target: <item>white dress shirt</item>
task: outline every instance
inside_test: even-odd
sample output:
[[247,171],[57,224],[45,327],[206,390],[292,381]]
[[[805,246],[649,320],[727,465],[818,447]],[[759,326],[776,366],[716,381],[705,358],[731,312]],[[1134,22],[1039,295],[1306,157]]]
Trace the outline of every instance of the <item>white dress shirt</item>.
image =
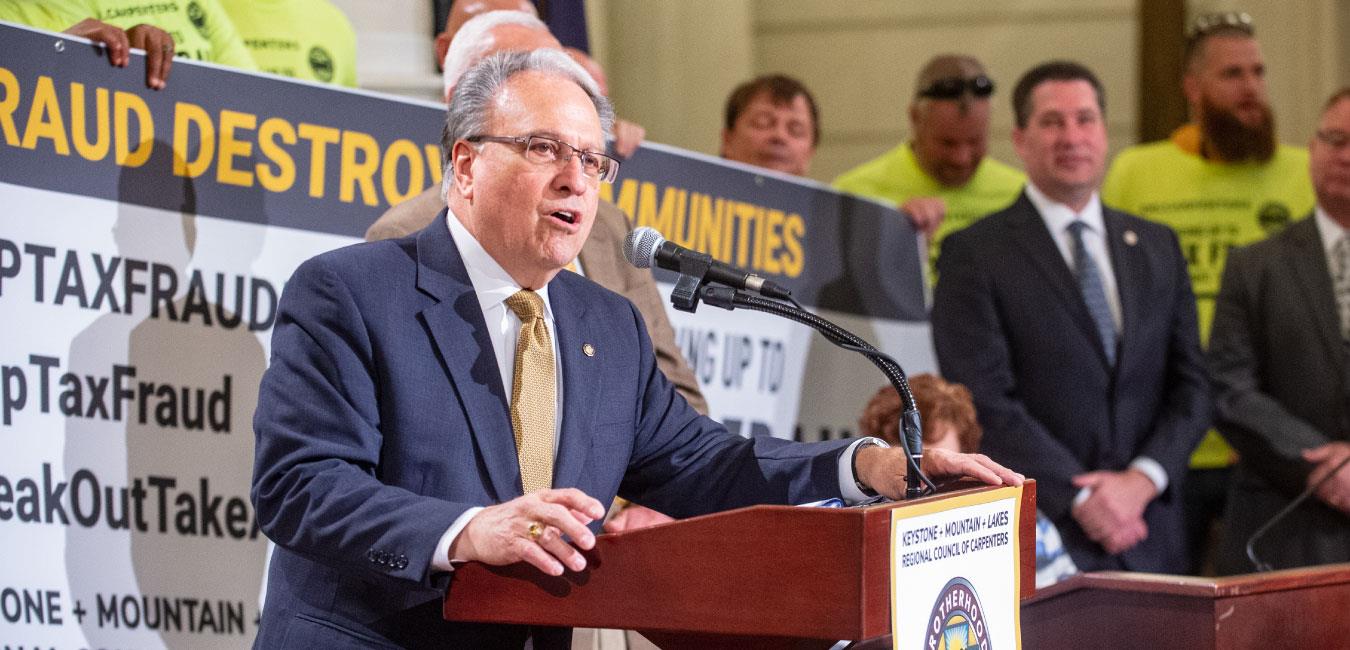
[[[1097,265],[1113,321],[1117,332],[1123,334],[1123,318],[1118,286],[1111,261],[1101,202],[1098,193],[1094,192],[1089,201],[1081,211],[1074,211],[1071,207],[1050,198],[1028,181],[1026,185],[1026,194],[1039,213],[1070,270],[1075,269],[1072,251],[1073,237],[1069,227],[1074,221],[1083,221],[1086,225],[1081,235],[1087,253]],[[1165,470],[1156,460],[1146,456],[1138,456],[1128,466],[1148,476],[1160,495],[1166,488],[1170,480]],[[1076,494],[1073,502],[1075,506],[1087,500],[1091,495],[1091,488],[1083,488]]]
[[[483,247],[452,212],[447,210],[448,227],[478,300],[495,354],[508,407],[511,403],[516,344],[522,324],[520,319],[505,303],[506,299],[521,290],[520,286]],[[556,456],[563,414],[563,399],[564,389],[556,329],[547,286],[534,290],[543,301],[545,322],[549,330],[554,356],[556,396],[554,426],[554,452]],[[463,512],[442,535],[432,559],[432,568],[444,571],[453,570],[448,554],[450,546],[472,517],[481,511],[483,507],[472,507]]]
[[[504,302],[521,288],[470,233],[452,212],[447,211],[448,227],[479,302],[494,350],[509,407],[510,402],[516,343],[522,322]],[[554,452],[556,456],[563,413],[563,379],[556,330],[547,287],[536,289],[545,306],[545,319],[553,344],[557,390]],[[441,536],[431,560],[432,570],[453,571],[448,552],[454,540],[469,522],[484,507],[472,507],[463,512]],[[868,440],[882,446],[888,446],[884,441],[874,438],[864,438],[854,442],[841,455],[838,465],[840,493],[846,502],[855,503],[868,497],[858,489],[852,470],[853,454],[860,444]]]
[[1082,232],[1082,238],[1087,253],[1098,267],[1109,308],[1117,333],[1122,333],[1122,310],[1115,276],[1111,261],[1101,204],[1098,194],[1094,192],[1086,206],[1078,213],[1065,204],[1056,202],[1045,195],[1029,181],[1026,186],[1026,193],[1044,221],[1070,271],[1076,270],[1072,252],[1073,238],[1069,226],[1076,221],[1083,221],[1086,225]]
[[1337,262],[1334,256],[1334,247],[1340,239],[1350,236],[1349,232],[1329,216],[1320,205],[1315,207],[1314,214],[1315,223],[1322,243],[1329,271],[1334,275]]
[[[522,288],[478,242],[453,213],[448,213],[449,228],[479,303],[495,353],[508,406],[511,402],[516,348],[522,321],[504,302]],[[542,300],[544,307],[544,317],[552,342],[554,356],[556,396],[554,425],[555,450],[562,420],[563,387],[561,362],[558,356],[558,341],[547,285],[534,290]]]

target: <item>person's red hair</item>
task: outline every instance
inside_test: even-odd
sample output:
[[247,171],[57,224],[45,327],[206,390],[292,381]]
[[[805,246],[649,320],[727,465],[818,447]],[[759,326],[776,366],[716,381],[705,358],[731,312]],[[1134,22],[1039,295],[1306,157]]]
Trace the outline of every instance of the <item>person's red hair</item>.
[[[972,394],[964,385],[948,382],[935,375],[924,373],[908,379],[921,418],[924,445],[933,444],[946,426],[955,427],[958,436],[959,451],[969,453],[978,451],[983,432],[977,420]],[[898,445],[898,424],[901,405],[899,396],[892,387],[886,386],[879,390],[865,408],[859,423],[859,435],[880,437],[893,445]]]

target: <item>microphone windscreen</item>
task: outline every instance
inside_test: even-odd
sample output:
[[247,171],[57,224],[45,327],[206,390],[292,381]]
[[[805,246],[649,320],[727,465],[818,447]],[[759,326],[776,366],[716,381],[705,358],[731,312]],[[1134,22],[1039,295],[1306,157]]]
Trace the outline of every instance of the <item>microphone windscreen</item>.
[[655,252],[666,239],[655,229],[648,227],[639,227],[630,232],[624,243],[624,256],[634,266],[640,268],[652,268]]

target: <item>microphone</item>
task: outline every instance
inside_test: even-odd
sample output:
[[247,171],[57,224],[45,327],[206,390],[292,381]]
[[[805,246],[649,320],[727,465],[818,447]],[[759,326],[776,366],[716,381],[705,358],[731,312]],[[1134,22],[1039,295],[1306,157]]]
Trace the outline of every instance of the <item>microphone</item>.
[[655,229],[648,227],[638,227],[629,234],[624,243],[624,255],[630,263],[639,268],[658,267],[686,275],[698,275],[700,281],[705,280],[737,289],[751,291],[770,298],[792,300],[791,291],[757,275],[713,259],[710,255],[682,247],[667,240]]

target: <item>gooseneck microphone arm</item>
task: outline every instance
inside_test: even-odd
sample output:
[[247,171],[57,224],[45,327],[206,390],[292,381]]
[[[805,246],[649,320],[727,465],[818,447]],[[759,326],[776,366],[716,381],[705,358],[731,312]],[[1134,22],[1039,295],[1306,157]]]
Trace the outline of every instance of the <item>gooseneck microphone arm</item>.
[[899,363],[864,340],[833,323],[803,309],[749,294],[732,288],[708,285],[701,288],[700,293],[704,303],[727,309],[741,308],[773,314],[810,327],[821,333],[830,342],[842,348],[857,352],[869,359],[887,378],[901,397],[903,408],[900,420],[899,439],[907,457],[907,463],[905,499],[917,498],[926,494],[925,489],[935,491],[937,486],[921,471],[922,449],[922,433],[920,417],[905,374]]
[[[657,230],[647,227],[641,227],[631,231],[625,241],[623,251],[628,261],[638,268],[661,267],[681,274],[670,299],[677,309],[694,313],[700,301],[730,310],[738,307],[772,314],[812,327],[837,346],[863,354],[880,369],[900,395],[903,407],[898,438],[907,457],[906,488],[904,498],[910,499],[925,495],[924,488],[935,491],[937,486],[921,471],[922,449],[921,420],[904,371],[896,361],[856,335],[802,308],[787,289],[747,271],[717,261],[707,254],[691,250],[667,241]],[[769,298],[791,301],[791,306]]]
[[1272,571],[1273,567],[1259,558],[1255,551],[1255,544],[1262,537],[1277,523],[1281,521],[1311,496],[1316,490],[1333,477],[1350,462],[1350,456],[1343,460],[1330,472],[1316,483],[1308,486],[1293,500],[1256,530],[1247,540],[1245,546],[1246,555],[1258,572]]

